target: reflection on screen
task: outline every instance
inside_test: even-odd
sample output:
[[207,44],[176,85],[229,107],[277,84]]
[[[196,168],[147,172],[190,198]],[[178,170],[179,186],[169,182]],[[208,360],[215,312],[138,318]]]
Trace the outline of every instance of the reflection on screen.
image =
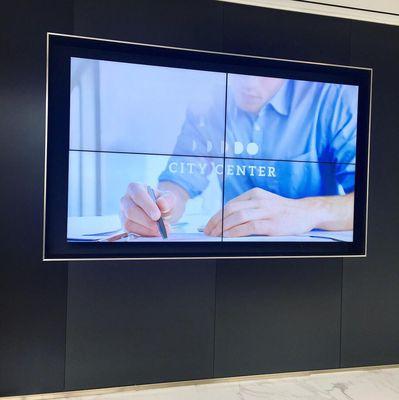
[[71,58],[70,138],[68,205],[68,241],[124,241],[128,242],[159,241],[353,241],[353,220],[358,90],[357,86],[294,80],[261,76],[253,76],[85,59]]

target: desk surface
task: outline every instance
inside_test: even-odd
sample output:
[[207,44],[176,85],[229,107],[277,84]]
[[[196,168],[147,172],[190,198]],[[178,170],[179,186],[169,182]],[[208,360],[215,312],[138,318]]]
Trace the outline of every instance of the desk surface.
[[[122,232],[120,220],[118,215],[109,215],[105,216],[68,217],[68,240],[75,241],[96,241],[101,240],[109,236]],[[230,242],[240,242],[244,241],[257,242],[261,241],[272,242],[327,242],[344,241],[348,242],[353,240],[353,231],[339,231],[335,232],[323,231],[312,231],[304,234],[291,236],[255,236],[236,238],[223,238],[223,241]],[[203,226],[203,221],[195,216],[190,217],[190,222],[182,221],[172,226],[172,231],[167,240],[172,241],[184,242],[187,241],[192,242],[201,241],[216,242],[221,241],[221,237],[210,237],[201,232],[198,232],[198,227]],[[157,237],[150,238],[142,237],[132,236],[122,240],[128,242],[153,242],[164,241],[164,239]]]

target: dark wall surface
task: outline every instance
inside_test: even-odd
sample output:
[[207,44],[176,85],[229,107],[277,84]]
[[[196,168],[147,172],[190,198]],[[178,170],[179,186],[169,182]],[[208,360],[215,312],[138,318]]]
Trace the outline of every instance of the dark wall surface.
[[15,0],[1,3],[0,20],[0,178],[1,189],[0,202],[1,216],[0,233],[2,259],[0,265],[0,395],[63,390],[64,384],[67,282],[67,263],[42,263],[43,176],[44,162],[46,30],[72,32],[73,10],[69,1],[38,1],[34,2]]
[[[397,207],[399,170],[396,166],[399,118],[398,112],[399,28],[368,23],[210,1],[85,0],[31,1],[3,1],[0,16],[0,76],[1,188],[1,247],[3,258],[0,268],[0,395],[32,393],[274,372],[399,363],[399,251],[396,243],[399,212]],[[374,67],[370,186],[369,255],[366,259],[314,259],[274,260],[45,263],[41,262],[45,102],[45,31],[50,31],[139,42],[304,60]]]
[[69,270],[68,301],[68,317],[65,389],[70,390],[89,387],[120,386],[129,383],[148,383],[206,378],[212,377],[213,361],[214,315],[215,293],[215,261],[197,262],[188,261],[180,262],[173,260],[159,263],[147,262],[134,262],[70,263]]
[[399,173],[397,151],[399,143],[399,81],[396,76],[399,70],[399,27],[353,22],[351,40],[351,63],[369,65],[374,68],[371,144],[369,206],[368,257],[362,260],[344,259],[342,347],[342,366],[371,365],[399,362],[399,247],[397,243],[399,223]]

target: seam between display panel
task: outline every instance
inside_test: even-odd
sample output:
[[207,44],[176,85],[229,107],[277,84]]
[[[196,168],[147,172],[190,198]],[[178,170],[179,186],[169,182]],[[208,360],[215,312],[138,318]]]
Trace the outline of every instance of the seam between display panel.
[[284,162],[293,163],[302,163],[321,164],[344,165],[356,165],[356,163],[337,162],[329,161],[318,161],[296,160],[281,159],[261,158],[240,157],[226,156],[218,156],[183,154],[159,153],[130,152],[115,151],[103,150],[98,150],[76,149],[69,149],[69,151],[74,152],[100,153],[109,154],[137,155],[150,156],[175,157],[188,157],[197,158],[222,159],[234,160],[257,161]]
[[217,312],[217,278],[218,264],[218,260],[214,260],[215,262],[214,286],[214,313],[213,318],[214,322],[213,329],[213,348],[212,369],[212,377],[215,378],[215,372],[216,352],[216,332]]
[[[213,338],[213,349],[212,372],[212,378],[216,379],[215,378],[216,354],[217,349],[216,348],[216,335],[217,313],[217,285],[218,281],[217,277],[218,275],[219,259],[214,259],[215,266],[214,285],[214,315]],[[224,50],[224,35],[225,15],[224,13],[225,9],[223,3],[220,8],[221,8],[221,18],[222,22],[221,29],[222,50]],[[226,121],[227,103],[226,105],[227,99],[227,71],[226,73],[226,77],[225,100],[225,133],[226,131]],[[223,231],[222,229],[221,244],[223,240]],[[222,204],[222,211],[225,206]],[[226,141],[224,144],[224,151],[225,149]],[[224,197],[222,197],[222,202],[224,201]],[[223,188],[224,186],[224,178],[223,180]],[[223,175],[225,172],[223,168]],[[222,195],[224,195],[224,191]]]
[[339,320],[340,324],[339,329],[339,364],[339,368],[342,368],[342,334],[343,314],[343,296],[344,268],[344,260],[342,257],[341,262],[341,272],[340,293],[340,313]]
[[224,209],[225,187],[225,168],[226,162],[227,132],[227,103],[228,81],[228,73],[226,73],[225,82],[225,98],[224,119],[224,137],[223,166],[222,187],[222,224],[221,239],[221,243],[223,243],[224,233]]
[[66,290],[65,297],[66,295],[65,308],[65,321],[64,325],[65,329],[64,344],[64,364],[63,385],[63,390],[66,391],[66,385],[67,363],[67,347],[68,339],[67,341],[68,329],[68,317],[69,289],[69,271],[70,263],[68,260],[66,263]]

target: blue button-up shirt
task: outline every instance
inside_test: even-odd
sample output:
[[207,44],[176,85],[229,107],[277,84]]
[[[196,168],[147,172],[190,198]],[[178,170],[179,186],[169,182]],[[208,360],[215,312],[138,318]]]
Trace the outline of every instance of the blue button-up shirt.
[[160,181],[172,181],[182,186],[192,198],[198,195],[207,187],[210,171],[215,171],[225,192],[224,196],[225,202],[254,187],[259,187],[288,198],[299,198],[313,196],[345,194],[354,191],[357,117],[358,87],[354,86],[292,80],[286,80],[281,88],[274,96],[256,115],[242,110],[235,105],[233,93],[229,87],[226,107],[224,101],[224,90],[215,96],[215,103],[206,112],[189,109],[172,156],[165,171],[159,177]]

